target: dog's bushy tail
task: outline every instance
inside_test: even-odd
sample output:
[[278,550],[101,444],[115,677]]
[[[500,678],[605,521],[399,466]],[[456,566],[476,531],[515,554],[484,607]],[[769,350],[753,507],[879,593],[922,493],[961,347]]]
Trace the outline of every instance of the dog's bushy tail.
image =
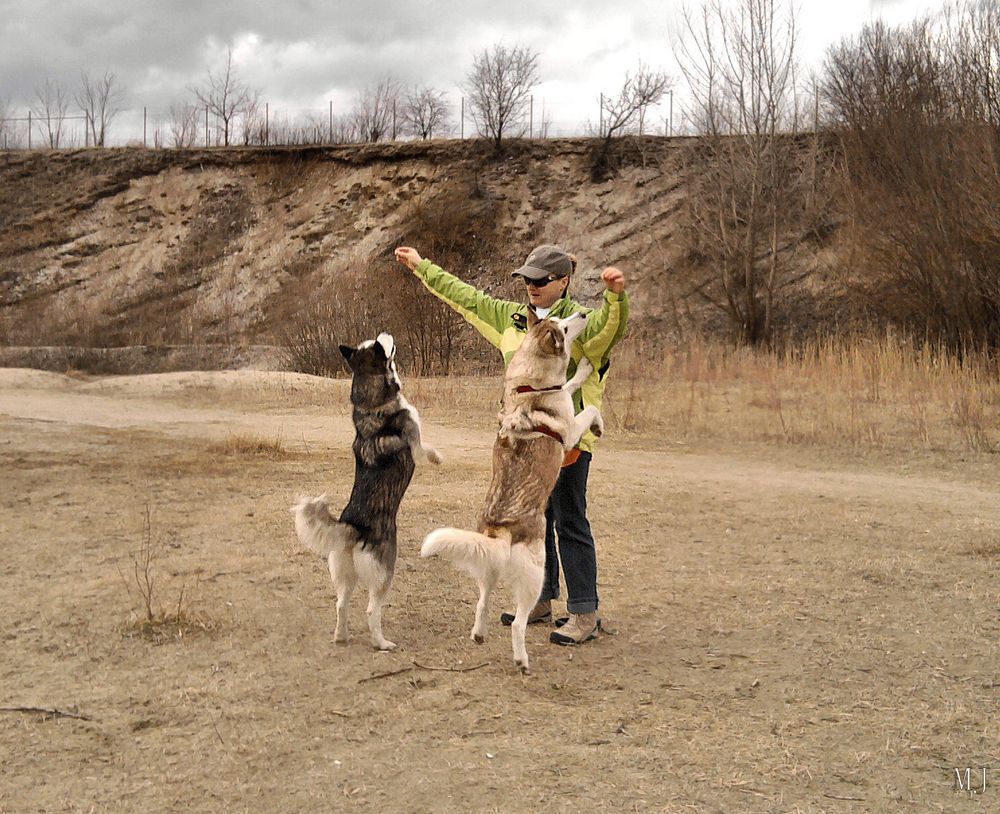
[[421,557],[427,557],[439,555],[450,561],[458,568],[478,579],[486,573],[502,571],[510,558],[510,540],[505,538],[494,538],[472,531],[446,527],[437,529],[428,534],[421,547]]
[[296,531],[301,544],[326,558],[333,551],[341,548],[352,539],[355,533],[351,527],[338,521],[330,514],[326,494],[315,498],[300,498],[297,504],[292,510],[294,514]]

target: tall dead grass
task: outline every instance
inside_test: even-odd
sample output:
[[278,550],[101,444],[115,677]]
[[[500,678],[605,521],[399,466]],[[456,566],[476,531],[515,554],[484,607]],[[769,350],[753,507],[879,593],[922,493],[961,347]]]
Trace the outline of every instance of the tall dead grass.
[[931,347],[913,347],[890,335],[879,339],[826,339],[803,343],[781,351],[732,346],[712,340],[694,339],[687,344],[660,350],[643,341],[626,342],[618,352],[604,402],[605,417],[612,426],[641,435],[656,435],[666,440],[715,439],[856,448],[951,450],[989,453],[1000,449],[1000,378],[997,361],[984,354],[957,354]]
[[[929,347],[913,347],[890,335],[875,340],[864,337],[816,340],[778,351],[734,346],[723,341],[701,338],[665,348],[629,337],[615,354],[602,408],[610,433],[627,435],[653,444],[702,441],[751,442],[856,450],[917,450],[991,454],[1000,451],[1000,366],[989,355],[957,354]],[[502,389],[500,376],[407,377],[406,394],[431,423],[442,420],[482,430],[494,427]]]

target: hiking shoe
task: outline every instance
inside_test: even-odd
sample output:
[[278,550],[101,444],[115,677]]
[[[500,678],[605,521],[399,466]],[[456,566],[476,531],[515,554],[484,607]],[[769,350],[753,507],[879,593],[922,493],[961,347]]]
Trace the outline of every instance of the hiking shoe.
[[[528,624],[537,624],[551,621],[551,602],[548,600],[539,600],[529,614],[528,620]],[[501,624],[505,626],[511,626],[515,618],[515,614],[507,612],[503,612],[500,617]]]
[[[552,625],[557,628],[561,628],[569,622],[570,618],[569,616],[566,616],[557,618]],[[596,623],[598,631],[604,632],[602,624],[602,620],[599,616]]]
[[550,642],[561,645],[579,645],[596,638],[599,630],[598,620],[595,612],[584,614],[570,614],[569,619],[560,629],[550,634]]

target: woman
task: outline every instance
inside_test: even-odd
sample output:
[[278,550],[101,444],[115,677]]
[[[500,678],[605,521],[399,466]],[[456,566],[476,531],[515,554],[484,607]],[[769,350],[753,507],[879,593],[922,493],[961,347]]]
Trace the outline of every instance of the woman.
[[[629,308],[623,273],[613,266],[603,270],[602,279],[606,288],[601,308],[591,311],[568,297],[568,290],[577,259],[558,246],[546,245],[536,247],[512,277],[521,277],[526,287],[527,304],[496,299],[451,275],[421,256],[413,247],[396,248],[395,257],[409,268],[433,294],[457,311],[502,353],[506,365],[526,334],[528,303],[540,317],[565,317],[575,312],[588,313],[588,326],[574,344],[567,377],[572,377],[582,356],[586,356],[595,369],[574,399],[577,414],[588,404],[600,409],[609,363],[609,353],[625,332]],[[586,492],[589,468],[596,439],[589,431],[567,456],[547,508],[545,580],[539,600],[529,617],[529,623],[551,622],[551,601],[559,597],[559,560],[567,583],[567,617],[549,640],[562,645],[578,645],[595,638],[599,629],[596,550],[586,511]],[[509,626],[514,615],[505,613],[500,619]]]

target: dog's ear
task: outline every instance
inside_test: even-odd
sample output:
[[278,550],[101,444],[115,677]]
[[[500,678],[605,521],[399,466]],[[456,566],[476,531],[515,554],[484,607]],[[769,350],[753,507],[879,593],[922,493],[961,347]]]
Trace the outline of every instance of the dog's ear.
[[344,358],[353,369],[352,359],[355,354],[357,349],[351,346],[340,344],[339,349]]
[[536,324],[540,321],[534,308],[532,305],[528,305],[527,312],[527,326],[529,330]]
[[539,345],[544,352],[553,355],[558,355],[562,353],[563,347],[563,338],[561,334],[558,330],[548,330],[543,332],[539,340]]

